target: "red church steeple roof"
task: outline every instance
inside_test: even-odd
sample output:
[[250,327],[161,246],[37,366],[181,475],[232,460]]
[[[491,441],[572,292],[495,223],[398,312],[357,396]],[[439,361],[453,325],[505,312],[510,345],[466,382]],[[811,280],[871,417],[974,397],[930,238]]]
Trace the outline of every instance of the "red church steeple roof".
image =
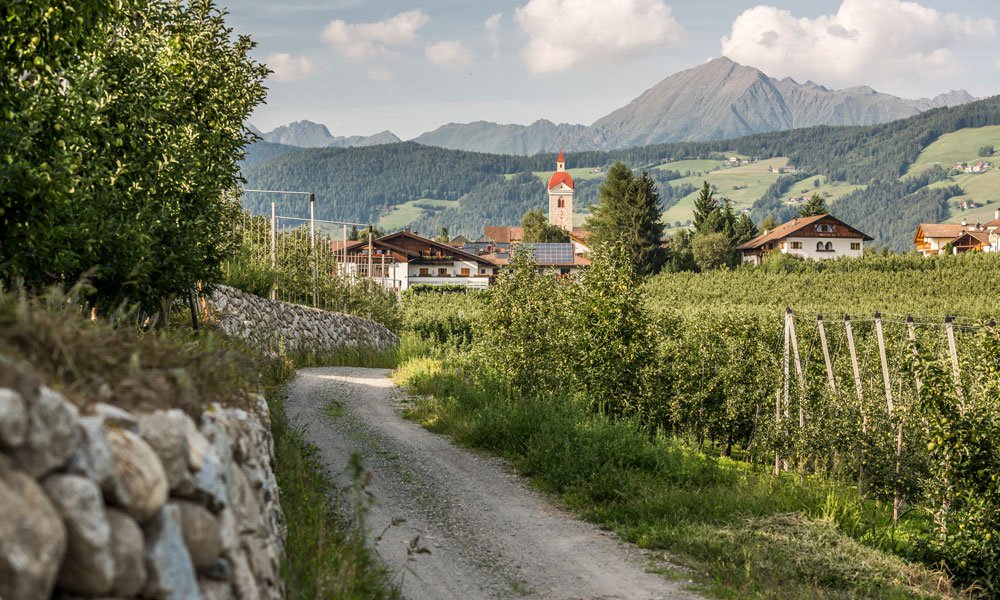
[[565,161],[564,157],[563,150],[561,147],[559,153],[557,160],[557,163],[564,163]]

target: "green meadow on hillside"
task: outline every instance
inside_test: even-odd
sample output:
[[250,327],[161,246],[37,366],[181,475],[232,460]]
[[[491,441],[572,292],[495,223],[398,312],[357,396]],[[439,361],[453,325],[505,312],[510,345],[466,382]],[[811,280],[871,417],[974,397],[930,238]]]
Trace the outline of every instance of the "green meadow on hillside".
[[[670,182],[674,187],[688,183],[697,187],[706,180],[717,187],[717,196],[728,198],[733,201],[734,209],[738,211],[752,206],[780,176],[776,171],[770,173],[769,168],[777,169],[788,164],[788,158],[777,157],[738,167],[720,169],[701,176],[684,177]],[[679,221],[683,223],[693,218],[693,209],[694,201],[698,192],[687,195],[664,213],[662,220],[669,225]]]
[[[946,169],[950,168],[957,162],[965,162],[983,160],[989,160],[996,164],[1000,159],[1000,126],[986,126],[975,128],[967,128],[942,135],[922,151],[916,161],[911,165],[906,174],[911,175],[925,171],[935,165],[939,165]],[[983,147],[993,145],[996,149],[991,159],[978,157],[978,150]]]
[[396,205],[393,209],[382,216],[377,224],[379,228],[388,232],[400,230],[421,217],[429,211],[421,206],[428,207],[435,207],[441,210],[457,206],[459,201],[426,198],[415,199],[402,204]]

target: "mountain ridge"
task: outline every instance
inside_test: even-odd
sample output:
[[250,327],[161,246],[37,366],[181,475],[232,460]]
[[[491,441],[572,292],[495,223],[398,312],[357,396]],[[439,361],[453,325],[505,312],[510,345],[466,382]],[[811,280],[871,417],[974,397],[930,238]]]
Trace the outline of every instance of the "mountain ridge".
[[306,120],[299,120],[276,128],[268,132],[264,132],[250,124],[246,127],[261,138],[264,142],[302,148],[318,148],[333,147],[337,148],[352,147],[359,147],[398,142],[403,141],[387,129],[369,136],[356,135],[348,136],[333,136],[325,125]]
[[755,68],[741,65],[724,56],[669,76],[642,93],[629,103],[596,120],[591,125],[559,124],[553,133],[550,121],[540,120],[530,125],[504,125],[483,121],[465,124],[450,123],[414,138],[417,143],[453,149],[511,154],[531,155],[561,146],[574,150],[607,150],[661,143],[709,141],[818,125],[874,125],[912,116],[933,108],[955,106],[976,100],[967,91],[955,90],[930,98],[911,100],[879,92],[865,85],[835,91],[812,81],[800,84],[790,77],[778,80]]

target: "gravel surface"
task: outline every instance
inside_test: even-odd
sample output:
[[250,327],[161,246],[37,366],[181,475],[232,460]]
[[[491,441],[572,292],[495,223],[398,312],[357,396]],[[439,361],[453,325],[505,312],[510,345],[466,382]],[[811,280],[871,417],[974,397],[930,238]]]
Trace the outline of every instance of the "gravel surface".
[[291,385],[286,410],[292,423],[305,428],[308,440],[318,446],[330,474],[340,485],[349,485],[349,457],[356,451],[371,474],[368,490],[373,500],[367,522],[376,550],[401,583],[404,597],[410,600],[501,598],[587,599],[686,599],[699,597],[682,589],[683,584],[646,571],[651,558],[628,544],[552,505],[542,494],[530,489],[503,461],[456,447],[448,438],[430,432],[400,416],[400,409],[408,396],[391,382],[389,370],[339,367],[301,370]]

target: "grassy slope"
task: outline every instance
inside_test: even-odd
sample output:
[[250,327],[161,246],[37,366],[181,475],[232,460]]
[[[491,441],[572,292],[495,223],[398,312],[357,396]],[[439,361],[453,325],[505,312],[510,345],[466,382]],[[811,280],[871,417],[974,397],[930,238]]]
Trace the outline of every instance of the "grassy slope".
[[907,175],[919,173],[935,165],[939,165],[946,169],[950,168],[957,162],[964,162],[984,160],[977,156],[979,148],[989,145],[995,146],[998,151],[990,160],[996,164],[1000,158],[1000,126],[989,126],[978,128],[968,128],[943,135],[923,150],[917,160],[908,170]]
[[[739,167],[720,169],[701,176],[691,176],[672,181],[671,185],[679,186],[688,183],[699,188],[705,179],[718,188],[717,197],[726,197],[732,200],[737,211],[751,207],[756,200],[760,198],[772,183],[777,180],[780,174],[768,172],[769,167],[779,167],[787,164],[787,158],[778,157]],[[663,221],[671,224],[676,221],[685,222],[693,217],[693,207],[697,192],[687,196],[663,214]]]
[[395,210],[389,212],[382,216],[378,223],[378,227],[386,231],[394,231],[399,230],[422,217],[426,211],[416,204],[424,204],[446,208],[451,208],[459,205],[457,200],[452,201],[448,200],[425,198],[415,200],[410,201],[395,206]]

